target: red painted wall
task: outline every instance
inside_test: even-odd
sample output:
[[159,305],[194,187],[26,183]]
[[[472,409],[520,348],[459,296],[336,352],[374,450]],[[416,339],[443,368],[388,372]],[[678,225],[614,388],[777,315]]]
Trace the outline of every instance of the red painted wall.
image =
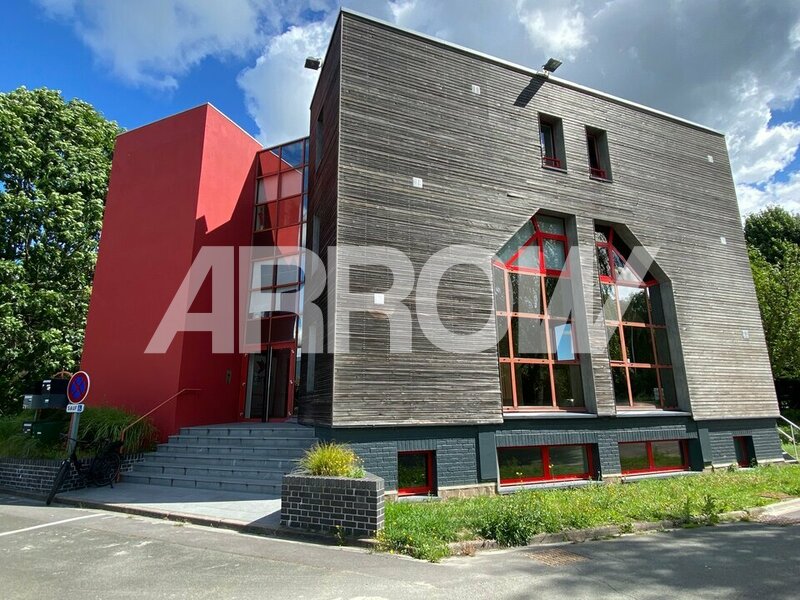
[[[93,380],[87,404],[121,406],[141,415],[184,388],[200,388],[199,393],[183,394],[152,415],[163,437],[175,432],[180,426],[237,420],[241,357],[238,353],[214,355],[211,351],[211,333],[198,332],[177,333],[166,354],[144,354],[147,345],[201,247],[250,245],[254,191],[254,158],[261,145],[208,104],[119,135],[116,144],[99,253],[88,317],[82,364]],[[211,307],[210,284],[207,279],[191,310],[206,313]]]

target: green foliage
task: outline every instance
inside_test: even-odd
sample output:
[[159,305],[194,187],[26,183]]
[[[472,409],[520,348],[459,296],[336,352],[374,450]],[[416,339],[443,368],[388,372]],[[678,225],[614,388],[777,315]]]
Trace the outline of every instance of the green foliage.
[[107,121],[88,104],[79,100],[65,101],[57,90],[20,88],[8,93],[0,93],[0,260],[0,369],[0,411],[6,413],[20,410],[20,396],[36,382],[64,368],[73,369],[78,366],[102,218],[114,140],[120,129],[115,123]]
[[786,243],[782,263],[772,264],[756,249],[750,248],[750,262],[773,372],[774,378],[800,378],[800,246]]
[[[44,443],[21,433],[23,422],[34,418],[31,410],[13,415],[0,417],[0,457],[33,458],[64,458],[64,442]],[[110,407],[88,407],[81,416],[78,438],[90,442],[108,439],[119,440],[122,429],[136,420],[137,416],[121,409]],[[124,452],[131,453],[149,450],[156,439],[157,431],[150,419],[143,419],[126,432]],[[52,418],[62,420],[62,433],[67,434],[69,420],[64,413],[58,413]],[[79,456],[90,456],[94,453],[92,447],[80,448]]]
[[800,214],[793,214],[778,206],[773,206],[746,218],[744,227],[745,237],[749,247],[756,249],[770,264],[779,265],[784,261],[787,250],[793,246],[800,246]]
[[781,379],[800,379],[800,214],[793,214],[780,207],[770,207],[759,213],[747,217],[744,228],[749,250],[751,267],[762,318],[774,378]]
[[357,478],[363,477],[365,472],[361,461],[352,449],[345,445],[332,442],[320,442],[307,451],[300,462],[300,467],[312,475]]
[[593,485],[571,489],[525,491],[506,496],[483,497],[435,502],[398,502],[386,504],[385,528],[377,537],[379,548],[385,551],[404,553],[419,558],[436,561],[449,554],[448,543],[478,538],[493,539],[504,545],[525,544],[533,535],[615,524],[629,531],[634,521],[660,521],[666,519],[698,524],[718,522],[720,513],[770,504],[776,499],[764,497],[766,493],[800,496],[800,466],[779,467],[770,467],[641,481],[629,484]]
[[[92,440],[119,440],[123,429],[138,419],[137,415],[116,407],[105,406],[103,407],[89,407],[81,416],[79,431],[79,439]],[[157,429],[150,419],[146,418],[133,425],[125,434],[124,453],[134,453],[149,450],[157,438]]]

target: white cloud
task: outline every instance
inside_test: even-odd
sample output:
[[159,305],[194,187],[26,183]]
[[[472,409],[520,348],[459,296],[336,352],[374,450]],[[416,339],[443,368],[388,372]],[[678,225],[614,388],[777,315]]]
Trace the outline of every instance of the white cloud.
[[537,47],[548,53],[566,58],[574,59],[576,51],[587,45],[586,32],[584,16],[580,10],[580,5],[566,6],[562,3],[557,4],[549,10],[542,8],[542,2],[533,3],[527,0],[517,0],[516,9],[519,20],[524,26],[532,43]]
[[332,22],[316,22],[303,26],[292,27],[285,32],[272,38],[254,66],[245,70],[239,75],[238,82],[245,94],[247,108],[259,127],[261,140],[267,145],[272,145],[307,135],[309,123],[309,107],[319,72],[302,68],[306,56],[323,56],[328,42],[332,26]]
[[[615,0],[345,0],[356,10],[518,63],[539,67],[550,55],[565,61],[558,75],[726,131],[743,213],[769,202],[795,205],[797,193],[796,178],[780,174],[791,164],[800,144],[800,123],[769,124],[774,109],[790,107],[800,96],[800,4],[793,0],[705,0],[701,2]],[[132,3],[81,0],[38,0],[50,16],[70,21],[95,54],[119,76],[130,82],[169,88],[178,85],[180,77],[206,56],[239,55],[262,48],[259,58],[237,77],[249,110],[261,130],[261,138],[272,143],[308,133],[308,109],[317,74],[302,68],[304,56],[323,53],[339,6],[335,0],[142,0]]]
[[740,207],[743,213],[755,212],[772,205],[780,205],[788,210],[800,213],[800,172],[794,171],[786,181],[774,181],[760,187],[746,184],[740,184],[737,189]]
[[179,77],[207,56],[241,55],[263,41],[262,28],[270,22],[268,6],[255,0],[227,0],[221,3],[214,0],[138,0],[134,3],[124,2],[95,2],[84,0],[37,0],[49,16],[70,21],[81,39],[89,46],[100,63],[110,68],[115,75],[132,84],[140,84],[166,89],[177,88]]

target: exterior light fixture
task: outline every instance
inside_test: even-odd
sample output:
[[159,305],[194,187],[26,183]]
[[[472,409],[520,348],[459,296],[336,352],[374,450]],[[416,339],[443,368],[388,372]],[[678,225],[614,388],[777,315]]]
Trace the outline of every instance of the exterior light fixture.
[[305,59],[305,68],[313,70],[319,70],[322,65],[322,58],[310,56]]
[[547,62],[542,66],[543,70],[549,73],[554,72],[560,65],[561,67],[562,62],[554,58],[549,58]]

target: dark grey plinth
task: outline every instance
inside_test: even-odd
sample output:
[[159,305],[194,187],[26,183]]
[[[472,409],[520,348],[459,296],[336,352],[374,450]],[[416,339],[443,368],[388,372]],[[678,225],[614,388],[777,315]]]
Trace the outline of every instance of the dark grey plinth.
[[313,476],[300,473],[294,473],[283,476],[281,502],[281,524],[285,526],[319,532],[341,532],[349,536],[373,535],[383,528],[384,520],[384,479],[371,474],[359,479],[336,477]]

